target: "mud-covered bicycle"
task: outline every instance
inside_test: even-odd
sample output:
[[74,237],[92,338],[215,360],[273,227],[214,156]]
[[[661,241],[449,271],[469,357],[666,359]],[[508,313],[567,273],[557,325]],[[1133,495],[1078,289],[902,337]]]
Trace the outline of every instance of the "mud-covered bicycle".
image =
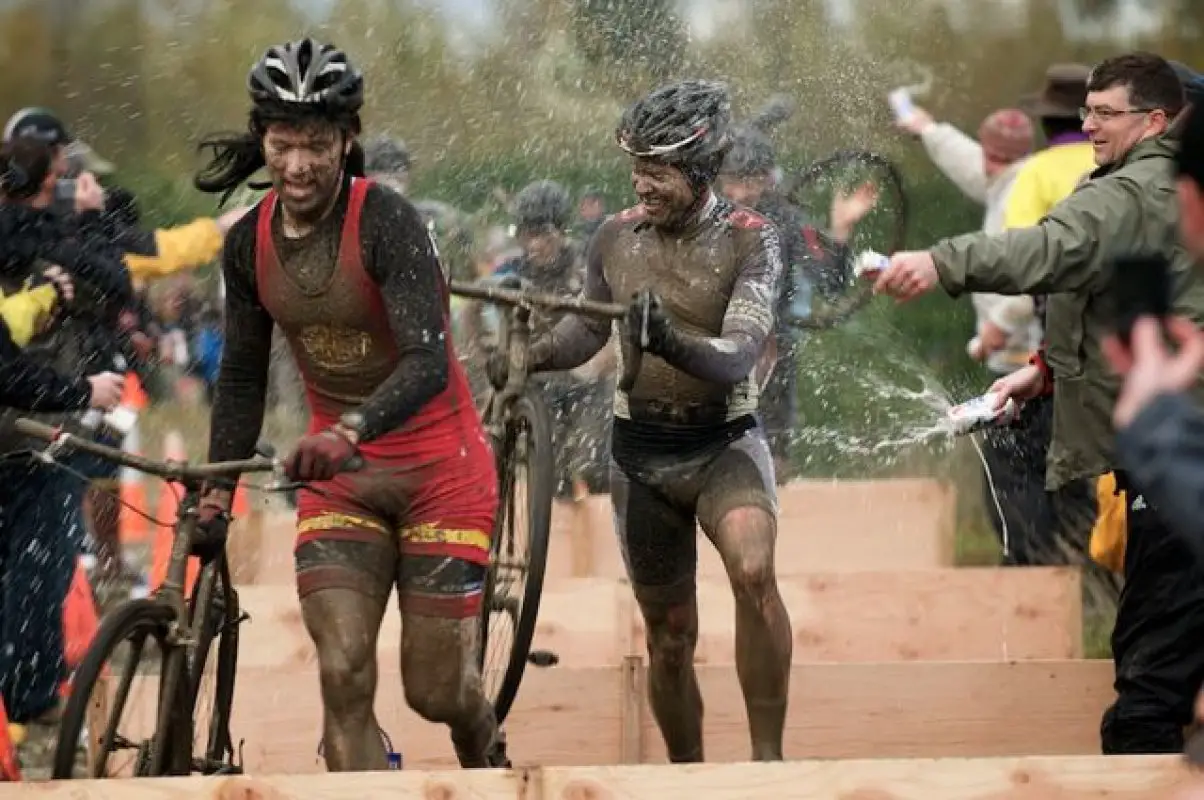
[[[909,200],[901,172],[895,164],[883,155],[868,150],[843,149],[812,162],[796,173],[789,175],[785,193],[791,203],[800,208],[824,209],[829,206],[831,193],[839,187],[869,181],[877,185],[879,198],[871,217],[859,224],[852,251],[869,248],[888,255],[904,247],[909,221]],[[873,295],[871,283],[856,280],[851,273],[842,277],[844,292],[824,298],[824,302],[816,304],[809,314],[793,317],[790,321],[793,326],[805,330],[824,330],[842,325],[868,304]]]
[[[87,778],[240,773],[229,725],[237,665],[239,625],[249,618],[240,608],[224,552],[205,562],[189,595],[185,589],[188,561],[197,533],[198,514],[195,500],[204,484],[226,484],[233,490],[237,475],[277,471],[279,462],[264,455],[241,461],[192,465],[182,462],[149,460],[29,419],[15,420],[16,432],[49,445],[30,456],[54,465],[60,453],[83,452],[159,478],[186,490],[174,527],[170,559],[163,584],[153,596],[125,602],[104,618],[89,649],[72,676],[54,758],[53,779],[74,778],[80,744],[87,750]],[[132,724],[149,723],[150,731],[138,736],[119,729],[134,685],[156,684],[155,703],[136,708]],[[214,676],[211,709],[204,717],[196,712],[208,674]],[[134,756],[127,776],[111,768],[111,757],[126,750]],[[157,663],[147,664],[147,644],[157,647]],[[207,669],[211,655],[216,659],[215,670]]]
[[[450,289],[454,295],[507,307],[499,317],[497,351],[505,354],[507,369],[501,386],[492,382],[482,407],[482,417],[495,453],[499,484],[499,504],[481,622],[479,662],[487,696],[493,703],[499,724],[504,720],[516,698],[527,663],[532,660],[531,647],[540,603],[549,542],[555,482],[555,458],[552,449],[552,419],[544,401],[528,382],[533,310],[566,311],[611,320],[621,320],[628,310],[624,305],[593,301],[580,297],[539,293],[502,282],[469,283],[451,280]],[[640,365],[638,357],[627,356],[624,380],[626,386]],[[503,642],[508,628],[510,641],[508,650]]]

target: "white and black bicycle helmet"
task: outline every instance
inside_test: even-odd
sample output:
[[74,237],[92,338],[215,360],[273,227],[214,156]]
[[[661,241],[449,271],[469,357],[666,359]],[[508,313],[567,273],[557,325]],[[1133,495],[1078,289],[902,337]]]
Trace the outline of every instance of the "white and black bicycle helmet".
[[616,130],[616,138],[620,147],[631,156],[655,159],[681,168],[691,180],[708,183],[713,180],[731,143],[730,127],[731,109],[727,87],[717,81],[687,80],[660,87],[627,108]]
[[321,44],[309,38],[270,47],[251,69],[248,78],[248,90],[255,105],[271,108],[304,106],[316,112],[337,115],[357,115],[363,104],[364,83],[362,74],[350,61],[345,53],[329,44]]

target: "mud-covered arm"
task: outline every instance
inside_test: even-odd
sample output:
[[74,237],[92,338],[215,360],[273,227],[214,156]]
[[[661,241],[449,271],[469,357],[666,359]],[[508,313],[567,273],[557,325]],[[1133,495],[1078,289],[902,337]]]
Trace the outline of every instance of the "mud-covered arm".
[[212,410],[209,457],[213,461],[237,460],[252,457],[263,422],[268,378],[273,319],[259,301],[255,280],[255,249],[253,215],[249,215],[230,231],[222,257],[222,267],[226,290],[225,307],[225,339]]
[[703,380],[719,384],[736,384],[748,377],[762,352],[773,325],[778,285],[782,269],[781,254],[778,235],[773,226],[766,225],[755,231],[748,231],[752,244],[744,250],[732,295],[726,311],[720,335],[716,337],[701,336],[683,331],[676,326],[669,326],[656,353],[674,367]]
[[364,239],[364,259],[369,273],[378,285],[394,338],[398,359],[394,370],[357,410],[363,416],[363,426],[359,431],[360,441],[369,441],[398,428],[447,387],[450,371],[447,320],[450,316],[449,301],[442,272],[426,227],[416,209],[398,193],[378,186],[370,190],[365,203],[361,223]]
[[[568,314],[548,334],[533,343],[530,350],[531,372],[572,370],[591,360],[608,342],[612,328],[610,321],[578,314]],[[586,299],[602,302],[613,302],[613,296],[604,274],[605,251],[614,240],[616,229],[613,222],[607,221],[592,238],[586,260],[586,272],[582,296]]]

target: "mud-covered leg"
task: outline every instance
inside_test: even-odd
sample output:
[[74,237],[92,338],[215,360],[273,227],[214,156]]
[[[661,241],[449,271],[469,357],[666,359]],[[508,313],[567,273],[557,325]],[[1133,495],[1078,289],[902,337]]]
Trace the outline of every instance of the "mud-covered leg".
[[753,760],[781,760],[783,756],[783,734],[789,684],[792,649],[791,623],[776,582],[773,559],[775,524],[772,516],[758,508],[742,508],[728,512],[720,522],[714,540],[723,560],[734,592],[736,612],[735,635],[737,672],[745,698],[749,720]]
[[654,717],[663,736],[670,761],[674,763],[701,762],[703,758],[702,718],[703,702],[694,666],[694,655],[698,638],[698,617],[695,588],[692,579],[682,587],[635,587],[635,593],[645,624],[649,663],[648,675],[650,703]]
[[313,520],[300,523],[301,535],[313,537],[298,546],[295,553],[298,588],[303,620],[317,650],[323,708],[324,755],[328,771],[354,771],[388,769],[387,757],[373,708],[377,681],[376,651],[381,620],[395,578],[396,548],[382,524],[370,518],[343,515],[339,537],[355,537],[359,540],[325,537],[330,531],[320,528],[330,515],[317,515]]
[[302,617],[317,650],[324,715],[324,755],[328,771],[387,770],[387,757],[373,709],[377,680],[377,636],[387,597],[378,598],[356,590],[344,588],[324,588],[301,598]]
[[610,480],[617,532],[629,576],[644,621],[649,659],[648,675],[650,704],[672,762],[701,762],[704,755],[702,733],[703,703],[693,662],[698,636],[698,618],[695,581],[697,556],[693,515],[673,506],[663,496],[643,484],[629,479],[618,466],[612,466]]
[[793,639],[790,620],[777,585],[774,561],[776,526],[773,473],[769,450],[759,429],[754,428],[737,441],[714,463],[707,485],[699,498],[699,518],[704,530],[720,553],[733,590],[736,609],[735,634],[737,672],[745,698],[749,721],[753,760],[781,760],[783,756],[783,734],[788,695]]
[[402,555],[402,615],[401,668],[406,700],[410,707],[427,721],[447,724],[462,768],[508,767],[493,707],[485,696],[477,660],[484,567],[454,557]]

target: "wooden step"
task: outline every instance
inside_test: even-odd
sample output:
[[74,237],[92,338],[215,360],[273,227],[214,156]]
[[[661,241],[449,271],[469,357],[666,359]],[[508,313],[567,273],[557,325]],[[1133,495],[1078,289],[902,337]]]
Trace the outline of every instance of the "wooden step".
[[[795,482],[779,489],[780,510],[777,561],[780,576],[821,571],[926,569],[953,565],[955,491],[946,483],[918,480]],[[548,578],[581,577],[617,578],[626,576],[614,533],[609,495],[596,495],[577,503],[555,503],[548,561]],[[291,513],[263,512],[236,522],[230,545],[231,569],[239,585],[294,585],[293,550],[295,519]],[[706,578],[723,578],[724,568],[710,543],[699,534],[699,576]]]
[[[883,481],[795,482],[779,488],[779,533],[776,550],[779,575],[794,575],[806,571],[825,571],[923,569],[953,565],[956,492],[949,485],[929,480],[887,480]],[[577,503],[559,502],[554,505],[552,536],[547,569],[549,577],[625,577],[625,571],[614,531],[613,512],[608,495],[595,495]],[[698,531],[699,577],[724,577],[724,569],[713,545]]]
[[[1110,660],[1018,662],[924,662],[873,664],[799,664],[792,669],[785,747],[787,758],[917,758],[1096,754],[1099,750],[1098,731],[1101,714],[1114,698]],[[566,766],[665,761],[664,748],[647,708],[643,662],[632,657],[621,668],[529,669],[506,726],[511,758],[519,765]],[[311,668],[241,668],[236,693],[232,732],[236,741],[245,738],[246,769],[251,773],[296,773],[325,770],[316,753],[322,721],[317,672]],[[382,663],[375,707],[380,723],[402,753],[408,768],[447,769],[456,765],[446,728],[422,721],[405,706],[397,668]],[[750,758],[746,714],[734,667],[704,665],[697,670],[705,705],[706,758],[710,762],[738,762]],[[127,717],[144,716],[143,723],[153,714],[154,677],[146,676],[136,687]]]
[[314,775],[269,775],[211,778],[177,778],[9,784],[4,791],[6,797],[54,800],[169,800],[235,798],[242,800],[331,800],[344,797],[438,798],[442,800],[659,800],[683,796],[699,800],[744,800],[753,796],[791,800],[1000,800],[1198,800],[1204,792],[1204,778],[1192,773],[1179,756],[1066,756],[1018,758],[800,761],[782,763],[530,768],[499,770],[369,772]]
[[[849,572],[815,573],[780,579],[779,586],[794,630],[794,659],[798,662],[840,662],[942,660],[1017,660],[1081,658],[1081,576],[1076,568],[947,568],[893,572]],[[644,653],[642,620],[626,582],[602,579],[568,579],[546,583],[532,648],[557,653],[562,667],[619,665],[624,655]],[[240,663],[257,666],[316,664],[316,655],[302,622],[296,593],[291,587],[263,586],[240,589],[241,604],[252,618],[241,627]],[[733,664],[735,602],[727,580],[704,580],[699,583],[700,637],[695,659],[698,663]],[[382,625],[378,649],[382,663],[397,663],[401,622],[395,603],[390,603]]]
[[662,800],[679,796],[703,800],[744,800],[751,797],[770,797],[785,800],[1000,800],[1198,800],[1204,793],[1204,778],[1192,773],[1179,756],[1073,756],[977,759],[796,761],[783,763],[531,768],[511,770],[486,770],[371,772],[294,776],[280,775],[207,778],[203,777],[11,784],[4,789],[6,797],[54,800],[170,800],[232,798],[251,800],[329,800],[344,797],[438,798],[442,800]]

